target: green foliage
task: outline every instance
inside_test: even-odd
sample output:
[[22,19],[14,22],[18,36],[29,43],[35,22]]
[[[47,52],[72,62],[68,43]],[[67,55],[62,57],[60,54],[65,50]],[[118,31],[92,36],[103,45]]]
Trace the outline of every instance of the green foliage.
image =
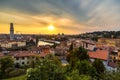
[[61,61],[58,59],[59,58],[51,54],[47,55],[45,58],[46,60],[50,60],[55,64],[59,66],[61,66]]
[[87,33],[79,35],[81,38],[86,39],[90,38],[91,39],[96,41],[98,38],[119,38],[120,32],[120,31],[99,31],[95,32]]
[[96,36],[90,39],[94,40],[92,41],[98,41],[98,37]]
[[93,67],[95,68],[97,74],[96,75],[96,79],[102,79],[103,80],[104,78],[105,72],[105,68],[103,63],[100,59],[96,59],[93,63]]
[[74,50],[73,49],[73,43],[71,43],[69,50],[70,51]]
[[70,74],[66,76],[66,80],[91,80],[91,77],[87,75],[79,75],[79,74],[78,70],[74,70],[70,73],[68,73]]
[[85,60],[89,60],[89,56],[87,54],[87,50],[82,47],[78,47],[80,48],[70,51],[70,52],[67,56],[67,61],[70,62],[71,66],[74,67],[76,62],[78,61]]
[[39,62],[40,56],[38,55],[36,55],[31,58],[29,58],[29,64],[28,65],[24,65],[23,68],[27,67],[26,68],[26,69],[31,68],[35,68],[35,66],[39,64]]
[[87,54],[87,50],[82,47],[79,47],[79,51],[77,52],[80,53],[76,56],[78,56],[80,60],[89,60],[89,56]]
[[105,72],[105,68],[103,63],[100,59],[96,59],[93,63],[93,65],[95,68],[98,74],[101,74]]
[[26,75],[23,75],[21,76],[16,77],[5,79],[2,80],[27,80],[26,77]]
[[104,65],[101,60],[98,59],[94,61],[96,62],[92,63],[94,64],[92,65],[89,60],[89,56],[87,54],[87,50],[82,47],[77,48],[79,49],[73,50],[68,54],[67,59],[69,61],[70,65],[70,69],[66,71],[70,71],[71,72],[75,70],[78,70],[79,75],[87,75],[92,77],[92,79],[102,79],[102,77],[103,75],[101,74],[105,72],[105,68]]
[[120,80],[120,72],[116,72],[112,71],[114,72],[106,72],[106,74],[104,76],[104,80]]
[[25,74],[26,73],[25,69],[15,69],[10,72],[6,74],[8,75],[6,76],[13,77]]
[[1,67],[0,66],[1,72],[1,73],[5,75],[6,74],[6,70],[9,68],[14,66],[14,62],[12,58],[8,56],[4,56],[6,57],[3,57],[0,59],[0,63]]
[[61,80],[64,80],[65,77],[64,77],[62,65],[61,67],[60,65],[59,62],[60,64],[59,60],[56,59],[55,56],[51,55],[47,56],[46,58],[42,59],[39,60],[39,64],[34,68],[32,68],[28,69],[27,74],[27,79],[30,80],[59,80],[57,79]]
[[76,50],[74,50],[70,51],[67,55],[67,61],[70,62],[72,60],[74,59],[71,59],[76,57],[75,52],[76,54]]
[[19,63],[15,63],[15,68],[20,68],[20,64]]
[[93,77],[97,74],[95,68],[88,62],[90,61],[85,60],[83,61],[78,61],[76,65],[76,69],[78,69],[79,73],[80,74],[89,75]]

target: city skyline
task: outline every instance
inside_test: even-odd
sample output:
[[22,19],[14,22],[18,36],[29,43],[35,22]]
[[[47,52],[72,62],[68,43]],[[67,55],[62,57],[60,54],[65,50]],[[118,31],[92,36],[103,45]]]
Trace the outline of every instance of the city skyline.
[[[118,0],[33,0],[0,0],[0,17],[1,15],[0,24],[0,33],[9,33],[9,25],[11,22],[14,23],[15,33],[18,31],[24,34],[31,34],[29,33],[36,34],[40,33],[43,34],[56,34],[60,33],[71,34],[77,34],[86,32],[99,31],[111,31],[115,30],[115,31],[119,30],[120,25],[119,20],[120,22],[120,14],[119,16],[120,10],[120,1]],[[53,30],[48,29],[49,25],[53,25],[55,29]]]

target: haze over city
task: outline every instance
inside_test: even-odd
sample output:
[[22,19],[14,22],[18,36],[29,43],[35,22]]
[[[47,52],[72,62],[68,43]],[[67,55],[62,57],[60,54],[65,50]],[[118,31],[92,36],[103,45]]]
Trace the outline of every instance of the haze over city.
[[120,0],[0,0],[0,32],[3,33],[9,33],[9,25],[11,22],[14,23],[15,33],[18,31],[22,33],[28,34],[29,33],[36,34],[40,33],[45,34],[55,34],[62,33],[62,32],[66,34],[77,34],[86,32],[97,31],[115,31],[119,29],[120,25],[119,20],[120,22],[120,14],[119,16],[120,10]]

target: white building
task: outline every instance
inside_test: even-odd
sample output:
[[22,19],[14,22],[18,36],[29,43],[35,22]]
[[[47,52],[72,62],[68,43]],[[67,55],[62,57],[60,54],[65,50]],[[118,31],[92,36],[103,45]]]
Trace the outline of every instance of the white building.
[[17,47],[21,47],[26,46],[26,42],[22,41],[8,41],[4,42],[0,42],[0,46],[4,48],[10,48]]
[[82,43],[82,45],[85,49],[93,51],[96,46],[96,43],[92,41],[87,40],[83,40]]
[[26,51],[22,51],[17,53],[16,54],[15,52],[13,56],[15,65],[17,63],[21,66],[25,65],[29,65],[31,62],[36,60],[36,55],[38,54],[28,52]]

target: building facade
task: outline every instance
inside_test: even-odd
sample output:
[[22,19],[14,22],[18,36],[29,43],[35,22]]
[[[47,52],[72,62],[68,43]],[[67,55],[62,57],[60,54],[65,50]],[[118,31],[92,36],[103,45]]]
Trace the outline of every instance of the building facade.
[[26,46],[26,42],[24,41],[9,41],[5,42],[0,42],[0,46],[3,48],[10,48],[17,47],[21,47]]

